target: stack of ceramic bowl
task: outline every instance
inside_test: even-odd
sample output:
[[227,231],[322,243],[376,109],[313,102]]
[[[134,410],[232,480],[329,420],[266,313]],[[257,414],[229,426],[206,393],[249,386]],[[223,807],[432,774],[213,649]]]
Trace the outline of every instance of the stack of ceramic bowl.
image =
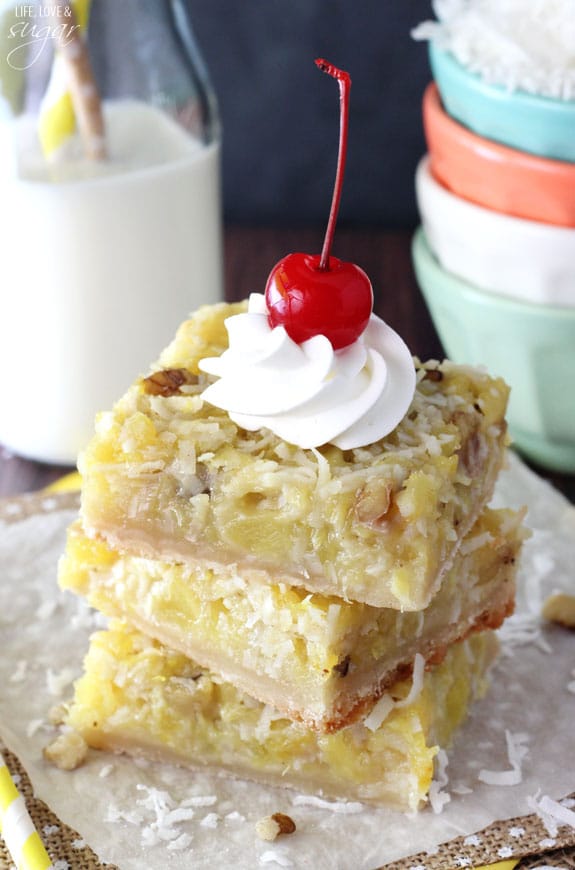
[[416,192],[423,226],[416,233],[413,252],[417,277],[447,355],[456,361],[487,365],[492,373],[502,375],[512,387],[509,418],[513,441],[528,457],[549,468],[575,472],[575,102],[544,97],[487,83],[431,42],[430,55],[434,79],[425,92],[423,104],[424,126],[428,149],[416,172]]

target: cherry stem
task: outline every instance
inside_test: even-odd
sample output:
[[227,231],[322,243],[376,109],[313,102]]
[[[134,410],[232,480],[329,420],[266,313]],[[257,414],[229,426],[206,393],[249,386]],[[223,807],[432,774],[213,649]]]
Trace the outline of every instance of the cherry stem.
[[348,73],[338,68],[321,57],[315,60],[317,68],[338,80],[340,96],[340,125],[339,148],[334,189],[329,217],[318,270],[329,270],[329,260],[341,197],[347,150],[348,129],[349,121],[349,99],[351,83],[351,79]]

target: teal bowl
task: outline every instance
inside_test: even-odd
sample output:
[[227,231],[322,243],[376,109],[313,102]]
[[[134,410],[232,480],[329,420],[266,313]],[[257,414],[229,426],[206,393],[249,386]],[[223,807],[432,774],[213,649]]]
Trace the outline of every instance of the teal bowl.
[[458,363],[485,366],[491,374],[501,376],[511,387],[508,420],[514,446],[528,458],[547,469],[575,473],[575,307],[555,307],[518,301],[477,288],[443,269],[432,252],[421,227],[415,234],[412,251],[416,276],[447,357]]
[[544,157],[575,162],[575,102],[545,97],[488,83],[480,76],[472,73],[459,63],[452,54],[441,49],[432,41],[429,47],[431,69],[439,90],[442,102],[449,115],[476,133],[486,138],[520,150]]

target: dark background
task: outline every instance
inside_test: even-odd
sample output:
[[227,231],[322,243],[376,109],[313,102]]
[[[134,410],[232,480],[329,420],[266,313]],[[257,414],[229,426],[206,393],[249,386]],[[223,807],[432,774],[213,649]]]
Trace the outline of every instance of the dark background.
[[421,117],[421,97],[430,77],[426,44],[413,41],[409,31],[421,21],[433,17],[430,0],[186,0],[192,25],[218,97],[223,131],[223,183],[225,219],[233,222],[275,225],[314,224],[327,222],[337,157],[339,118],[337,82],[317,70],[313,60],[320,55],[349,72],[352,79],[348,160],[340,213],[341,224],[410,229],[418,223],[413,188],[414,170],[425,149]]

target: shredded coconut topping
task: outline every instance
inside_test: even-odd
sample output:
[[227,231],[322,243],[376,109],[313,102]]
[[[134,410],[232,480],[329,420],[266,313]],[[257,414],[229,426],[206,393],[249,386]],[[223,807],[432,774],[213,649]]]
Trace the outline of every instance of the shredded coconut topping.
[[452,52],[459,62],[488,81],[511,89],[519,89],[544,96],[566,100],[575,100],[575,18],[573,0],[496,0],[434,0],[433,9],[439,21],[424,21],[411,33],[416,40],[434,40],[441,48]]

